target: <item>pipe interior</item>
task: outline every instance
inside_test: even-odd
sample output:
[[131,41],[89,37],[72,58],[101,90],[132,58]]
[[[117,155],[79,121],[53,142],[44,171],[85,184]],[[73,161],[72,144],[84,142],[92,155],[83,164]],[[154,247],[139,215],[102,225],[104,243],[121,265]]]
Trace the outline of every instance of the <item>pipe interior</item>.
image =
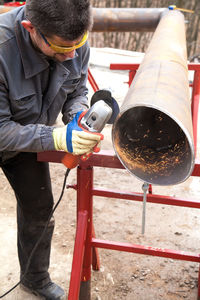
[[192,158],[190,145],[185,134],[179,125],[170,117],[157,109],[140,106],[131,108],[121,115],[114,126],[113,133],[113,140],[116,151],[121,161],[128,170],[140,179],[146,182],[159,185],[169,185],[181,182],[186,178],[190,170]]

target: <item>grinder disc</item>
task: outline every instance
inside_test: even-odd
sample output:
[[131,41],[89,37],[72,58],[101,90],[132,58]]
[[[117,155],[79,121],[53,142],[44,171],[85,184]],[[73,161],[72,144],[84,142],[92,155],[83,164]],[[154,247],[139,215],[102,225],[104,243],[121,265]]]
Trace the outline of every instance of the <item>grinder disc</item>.
[[119,106],[117,102],[112,96],[112,95],[110,91],[105,89],[101,89],[101,90],[96,91],[93,95],[91,99],[91,106],[95,103],[100,100],[103,100],[106,104],[110,106],[112,110],[112,114],[110,118],[107,122],[107,124],[113,124],[116,118],[119,113]]

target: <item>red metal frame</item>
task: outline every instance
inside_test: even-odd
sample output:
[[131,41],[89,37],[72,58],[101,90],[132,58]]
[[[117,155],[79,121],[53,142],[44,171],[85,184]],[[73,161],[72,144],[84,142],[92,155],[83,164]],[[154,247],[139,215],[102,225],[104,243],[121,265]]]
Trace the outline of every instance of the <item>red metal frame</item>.
[[73,260],[72,265],[72,270],[71,275],[70,286],[74,286],[78,287],[76,289],[70,288],[69,291],[69,299],[78,299],[80,287],[81,278],[83,261],[85,250],[86,233],[88,218],[88,212],[83,210],[78,213],[77,220],[77,225],[75,241],[74,252]]
[[[79,293],[81,287],[88,289],[87,293],[87,300],[90,300],[90,285],[83,285],[91,280],[91,265],[96,269],[94,264],[99,264],[97,248],[101,248],[155,256],[200,263],[200,254],[161,248],[140,245],[128,243],[123,243],[112,241],[103,240],[95,238],[94,234],[92,218],[93,204],[93,196],[98,196],[123,199],[137,201],[143,201],[143,194],[130,192],[99,189],[93,188],[93,167],[96,166],[106,168],[113,168],[124,169],[123,165],[119,161],[112,151],[103,151],[98,154],[94,154],[85,162],[81,161],[77,170],[77,184],[72,186],[67,186],[77,190],[77,226],[73,260],[68,300],[85,300],[86,297]],[[197,144],[197,126],[198,108],[200,96],[200,64],[190,64],[189,69],[194,71],[194,80],[192,85],[193,89],[192,98],[192,111],[194,136],[195,148]],[[200,209],[200,201],[184,199],[148,193],[147,198],[147,202],[158,204],[171,205]],[[65,153],[53,151],[51,152],[38,153],[38,161],[56,162],[61,163]],[[112,64],[111,69],[129,70],[130,84],[139,65],[127,64]],[[191,176],[200,176],[200,162],[196,160],[194,170]],[[199,267],[198,288],[198,299],[200,299],[200,269]]]
[[4,4],[4,6],[11,6],[16,7],[25,5],[26,2],[24,1],[16,1],[14,2],[9,2]]
[[95,93],[98,89],[99,91],[99,88],[89,68],[88,71],[88,80],[94,91]]

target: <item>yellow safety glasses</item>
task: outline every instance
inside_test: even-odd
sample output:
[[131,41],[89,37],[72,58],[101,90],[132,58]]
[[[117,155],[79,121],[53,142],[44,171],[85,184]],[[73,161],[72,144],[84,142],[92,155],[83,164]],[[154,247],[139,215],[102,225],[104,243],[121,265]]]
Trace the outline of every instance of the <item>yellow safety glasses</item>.
[[47,45],[53,50],[58,53],[61,53],[70,52],[83,46],[86,42],[88,38],[88,33],[89,35],[88,30],[84,35],[82,39],[79,43],[75,45],[70,47],[58,46],[48,41],[44,35],[40,32],[39,32],[42,38],[46,44]]

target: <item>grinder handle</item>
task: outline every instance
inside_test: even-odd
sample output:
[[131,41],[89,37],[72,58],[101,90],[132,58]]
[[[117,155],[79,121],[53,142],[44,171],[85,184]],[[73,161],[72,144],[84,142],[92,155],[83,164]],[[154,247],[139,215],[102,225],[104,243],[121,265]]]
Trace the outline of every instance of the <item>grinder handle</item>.
[[79,155],[74,155],[70,153],[66,153],[62,159],[61,161],[68,169],[72,169],[76,167],[78,165],[80,157]]

